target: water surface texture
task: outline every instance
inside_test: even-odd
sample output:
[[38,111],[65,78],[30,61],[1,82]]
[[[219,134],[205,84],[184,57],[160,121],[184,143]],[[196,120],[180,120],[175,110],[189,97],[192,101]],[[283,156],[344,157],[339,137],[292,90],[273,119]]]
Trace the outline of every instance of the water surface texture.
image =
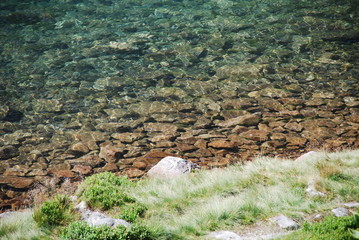
[[3,201],[16,197],[22,191],[32,187],[35,182],[45,183],[50,177],[78,179],[86,175],[103,171],[118,171],[131,177],[140,177],[165,154],[175,154],[197,162],[204,167],[224,166],[232,162],[247,160],[256,155],[293,155],[318,148],[337,149],[358,147],[359,111],[359,3],[355,0],[205,0],[63,0],[31,1],[1,0],[0,5],[0,179]]

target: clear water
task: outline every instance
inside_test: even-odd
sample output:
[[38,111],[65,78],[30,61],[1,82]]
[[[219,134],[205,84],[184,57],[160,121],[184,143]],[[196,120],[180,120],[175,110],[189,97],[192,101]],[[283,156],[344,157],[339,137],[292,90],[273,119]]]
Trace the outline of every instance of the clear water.
[[[156,147],[162,149],[169,148],[176,149],[177,137],[194,132],[229,135],[232,129],[220,127],[219,122],[247,114],[262,114],[261,123],[267,126],[272,122],[301,122],[307,119],[331,119],[339,133],[325,139],[341,138],[345,133],[351,140],[358,137],[358,132],[353,128],[346,128],[343,133],[338,130],[343,126],[357,126],[355,122],[346,122],[349,116],[358,115],[358,102],[359,15],[358,2],[353,0],[334,1],[322,0],[236,0],[191,0],[86,0],[13,1],[2,0],[0,4],[0,123],[1,145],[26,146],[20,152],[30,152],[43,143],[54,143],[57,152],[64,152],[72,144],[78,141],[72,132],[91,131],[105,132],[109,136],[115,132],[142,132],[146,137],[136,144],[146,152],[156,145],[148,139],[158,134],[142,126],[149,122],[171,124],[178,128],[170,144]],[[300,149],[308,147],[315,136],[308,136],[308,128],[293,130],[289,128],[279,131],[284,134],[293,132],[295,136],[310,139]],[[284,111],[318,111],[313,115],[292,115],[285,117],[274,114]],[[234,99],[244,101],[239,106],[233,103]],[[107,123],[117,123],[117,127],[109,128]],[[259,129],[260,125],[251,125],[249,129]],[[300,104],[291,103],[297,99]],[[312,144],[322,141],[317,139]]]

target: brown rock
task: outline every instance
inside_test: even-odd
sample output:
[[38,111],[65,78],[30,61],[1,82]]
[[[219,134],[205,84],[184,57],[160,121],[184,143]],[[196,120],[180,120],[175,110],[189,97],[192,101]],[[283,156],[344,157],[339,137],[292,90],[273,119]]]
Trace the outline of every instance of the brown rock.
[[128,168],[130,169],[125,169],[123,173],[126,175],[130,178],[137,178],[142,177],[145,173],[145,172],[136,168]]
[[32,178],[25,177],[7,176],[0,176],[0,184],[4,184],[9,186],[12,187],[20,189],[28,188],[34,183],[34,179]]
[[89,148],[84,144],[81,142],[77,142],[79,143],[76,143],[70,146],[68,150],[69,150],[70,153],[74,153],[74,154],[78,153],[85,154],[89,152]]
[[323,99],[319,98],[315,98],[310,100],[309,100],[305,102],[305,105],[308,106],[313,106],[315,107],[323,105],[326,103]]
[[195,124],[194,123],[194,128],[197,129],[207,128],[211,126],[212,122],[212,120],[207,118],[203,116],[199,116],[197,120]]
[[208,133],[210,134],[202,134],[198,136],[198,138],[202,139],[206,139],[221,138],[226,138],[226,136],[224,135],[216,134],[212,134]]
[[141,161],[136,161],[133,163],[133,167],[137,168],[141,170],[145,170],[147,166],[147,164],[145,162]]
[[249,130],[240,134],[239,136],[252,140],[257,141],[264,141],[268,139],[269,133],[268,132],[259,130],[252,129],[250,130]]
[[225,100],[222,104],[222,108],[225,109],[246,109],[250,107],[256,106],[257,105],[255,101],[251,99],[239,98],[241,99],[229,99]]
[[73,169],[71,170],[74,172],[76,172],[82,175],[88,175],[92,173],[93,172],[91,167],[90,166],[80,165],[75,165]]
[[274,132],[276,133],[272,133],[271,137],[269,137],[273,140],[284,141],[286,140],[286,135],[282,133],[278,133]]
[[182,152],[189,152],[194,151],[198,149],[196,146],[189,144],[181,143],[177,143],[177,149],[178,149]]
[[293,131],[300,132],[303,130],[303,126],[299,123],[295,122],[290,122],[288,123],[284,126],[285,128]]
[[291,146],[295,145],[297,146],[301,146],[301,147],[305,145],[307,141],[307,139],[301,137],[291,136],[287,136],[286,139],[288,143],[287,145],[290,146],[291,144]]
[[143,138],[144,136],[144,134],[140,133],[115,133],[111,135],[111,137],[120,141],[124,143],[133,143],[133,142]]
[[260,122],[261,118],[256,114],[252,114],[250,115],[246,115],[230,119],[219,123],[218,126],[223,127],[232,127],[237,125],[250,126],[254,126],[256,125]]
[[144,126],[145,131],[150,132],[163,132],[167,134],[172,134],[177,132],[178,128],[178,127],[172,124],[166,123],[145,123]]
[[259,98],[258,101],[259,105],[262,106],[267,109],[275,111],[281,111],[285,109],[284,105],[282,104],[278,101],[273,99],[267,98]]
[[311,128],[308,132],[308,130],[303,131],[303,136],[307,138],[323,139],[327,139],[333,137],[335,133],[332,129],[325,127],[313,127],[315,128]]
[[285,124],[285,122],[281,121],[273,121],[275,122],[271,122],[268,124],[270,128],[283,127]]
[[217,161],[211,161],[210,165],[209,163],[210,167],[214,168],[218,168],[227,166],[231,162],[230,159],[226,158],[221,158],[217,159]]
[[208,142],[202,139],[197,140],[194,144],[194,146],[195,146],[200,149],[206,149],[207,147]]
[[231,131],[231,133],[237,133],[238,134],[244,132],[248,130],[248,128],[243,126],[235,126]]
[[359,98],[355,97],[344,97],[344,101],[347,106],[350,107],[359,107]]
[[290,97],[292,94],[289,92],[283,89],[275,88],[271,88],[267,87],[269,88],[265,88],[259,91],[260,96],[274,98],[283,98]]
[[8,146],[0,147],[0,160],[9,159],[11,158],[19,155],[19,153],[18,149],[11,145]]
[[51,173],[53,173],[56,177],[61,178],[72,178],[74,177],[74,173],[70,170],[60,170],[56,171],[51,171]]
[[48,175],[48,171],[46,170],[36,169],[36,168],[32,170],[27,173],[26,176],[31,177],[42,176],[44,176]]
[[197,138],[196,138],[191,135],[186,136],[185,134],[185,136],[181,136],[176,139],[176,140],[182,142],[180,143],[190,144],[194,144],[197,140]]
[[175,147],[176,145],[176,143],[169,141],[163,141],[155,143],[156,148],[168,148]]
[[266,67],[266,65],[258,64],[241,64],[237,65],[226,65],[221,67],[216,70],[217,77],[221,79],[226,79],[226,78],[238,80],[239,79],[247,80],[253,78],[257,78],[261,76],[263,72]]
[[160,135],[156,135],[148,140],[150,140],[150,141],[154,143],[162,141],[172,141],[174,140],[176,135],[172,134],[173,135],[161,134]]
[[67,161],[72,165],[80,165],[89,166],[93,168],[105,162],[104,161],[104,160],[99,157],[100,156],[94,155],[86,155],[79,158],[68,160]]
[[99,147],[98,144],[102,142],[103,142],[109,138],[108,134],[104,133],[105,132],[91,131],[86,131],[84,132],[77,132],[73,134],[75,141],[79,141],[83,143],[85,145],[91,150],[95,150],[100,148]]
[[359,123],[359,115],[350,115],[352,116],[348,116],[347,119],[349,122],[358,123]]
[[311,96],[314,98],[318,98],[331,99],[335,98],[335,97],[334,93],[328,92],[319,92],[315,93]]
[[95,172],[114,172],[118,170],[118,168],[116,164],[112,162],[108,162],[104,167],[96,169]]
[[211,141],[208,145],[210,147],[222,149],[221,148],[227,149],[231,149],[237,146],[236,145],[236,144],[232,142],[224,140],[213,140],[215,141]]
[[282,98],[278,100],[280,101],[280,102],[286,105],[292,105],[296,106],[299,105],[303,105],[305,102],[305,100],[296,98]]
[[122,158],[125,153],[127,153],[128,149],[127,151],[123,146],[124,145],[117,145],[107,144],[109,145],[102,146],[100,150],[99,157],[104,159],[108,162],[116,162]]

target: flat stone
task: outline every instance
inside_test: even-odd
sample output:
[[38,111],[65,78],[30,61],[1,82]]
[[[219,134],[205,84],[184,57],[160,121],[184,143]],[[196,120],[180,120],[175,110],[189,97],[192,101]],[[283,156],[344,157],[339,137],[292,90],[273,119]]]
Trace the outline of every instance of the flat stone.
[[273,220],[277,223],[280,228],[290,230],[294,230],[299,228],[299,225],[291,219],[283,215],[279,215],[273,218]]
[[61,178],[70,178],[74,177],[74,173],[70,170],[60,170],[56,171],[51,171],[51,173],[53,173],[56,177]]
[[244,239],[240,237],[240,236],[233,232],[227,231],[219,231],[217,232],[213,232],[209,234],[209,238],[210,237],[214,239],[227,240],[240,240]]
[[133,142],[138,140],[144,137],[144,134],[140,133],[115,133],[111,135],[111,137],[120,141],[124,143],[133,143]]
[[359,202],[350,202],[342,204],[347,207],[352,208],[359,207]]
[[126,169],[123,173],[129,177],[130,178],[138,178],[144,175],[145,173],[145,172],[136,168],[130,168]]
[[89,166],[81,165],[77,165],[71,170],[73,171],[83,175],[87,175],[92,173],[92,168]]
[[137,168],[141,170],[145,170],[147,166],[147,163],[146,163],[142,161],[136,161],[133,163],[133,167]]
[[252,115],[247,115],[241,116],[224,121],[219,123],[218,126],[223,127],[231,127],[239,125],[248,126],[254,126],[258,124],[260,122],[261,118],[261,117],[256,114],[250,114]]
[[123,144],[117,145],[107,144],[109,145],[101,146],[100,150],[99,157],[104,159],[108,162],[117,162],[124,154],[126,150]]
[[178,127],[172,124],[168,123],[145,123],[144,126],[145,131],[150,132],[162,132],[168,134],[172,134],[177,132],[178,128]]
[[81,142],[77,142],[79,143],[76,143],[70,146],[68,150],[72,153],[80,153],[85,154],[89,152],[89,148],[84,144]]
[[231,149],[237,146],[236,145],[234,142],[223,140],[216,140],[211,142],[207,145],[210,147],[222,149],[221,148],[227,149]]
[[347,209],[343,207],[339,207],[337,208],[336,208],[332,210],[331,210],[337,218],[338,217],[342,217],[350,215],[350,211]]
[[243,137],[250,140],[257,141],[263,141],[267,140],[269,134],[268,132],[254,129],[250,129],[252,130],[249,130],[240,134],[239,136]]
[[28,188],[34,183],[34,179],[33,178],[23,177],[7,176],[9,177],[4,176],[0,176],[0,184],[4,184],[12,187],[21,189],[24,188]]

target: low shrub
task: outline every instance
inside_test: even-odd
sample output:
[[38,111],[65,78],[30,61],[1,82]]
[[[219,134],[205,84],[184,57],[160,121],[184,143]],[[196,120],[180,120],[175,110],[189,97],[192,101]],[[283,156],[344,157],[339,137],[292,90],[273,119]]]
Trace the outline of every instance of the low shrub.
[[83,182],[79,188],[79,192],[78,193],[79,197],[86,201],[89,206],[106,210],[116,206],[120,206],[127,202],[134,202],[135,200],[127,194],[128,189],[134,186],[134,183],[129,180],[125,177],[121,176],[116,176],[115,174],[108,172],[104,172],[102,173],[96,174],[89,177]]
[[303,240],[307,239],[316,240],[348,240],[352,239],[352,235],[350,229],[355,229],[359,228],[359,218],[357,214],[352,216],[342,217],[337,217],[331,216],[327,217],[321,222],[311,224],[307,223],[304,224],[302,229],[288,236],[284,239],[297,240]]
[[91,227],[84,222],[71,222],[63,231],[61,237],[65,240],[77,240],[81,239],[86,240],[153,240],[158,238],[155,233],[146,227],[140,225],[134,224],[129,227],[120,226],[113,228],[106,226]]
[[133,204],[128,204],[121,207],[121,213],[119,217],[120,218],[127,221],[131,222],[135,222],[139,217],[143,217],[144,214],[147,209],[145,206],[139,203],[135,203]]
[[64,195],[57,195],[54,199],[44,202],[42,206],[34,210],[33,218],[39,227],[50,228],[58,226],[63,226],[76,219],[77,215],[68,196]]

